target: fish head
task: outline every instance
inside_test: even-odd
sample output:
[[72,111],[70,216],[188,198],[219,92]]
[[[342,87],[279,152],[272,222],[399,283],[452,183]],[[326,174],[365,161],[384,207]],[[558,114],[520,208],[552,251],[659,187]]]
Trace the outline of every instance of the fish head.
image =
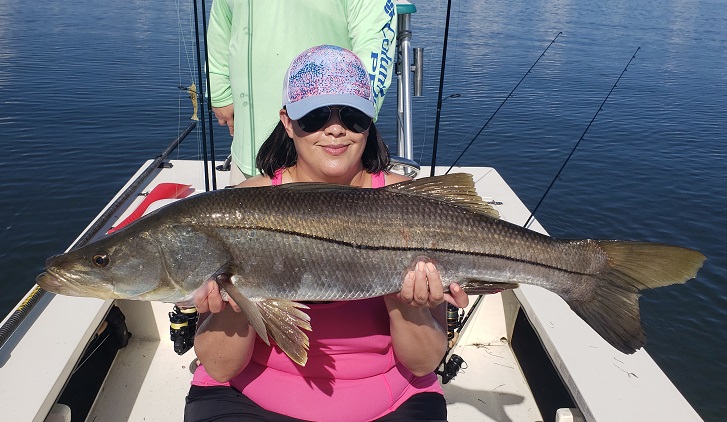
[[70,296],[93,297],[103,299],[124,299],[171,302],[187,301],[198,288],[222,269],[227,268],[232,259],[225,243],[212,233],[197,224],[185,224],[150,216],[96,241],[63,254],[50,257],[46,263],[46,271],[37,277],[36,283],[47,291]]
[[36,283],[49,292],[72,296],[93,297],[103,299],[142,299],[159,289],[163,279],[163,261],[162,252],[157,241],[148,232],[120,231],[95,242],[63,254],[52,256],[46,260],[46,271],[37,276]]

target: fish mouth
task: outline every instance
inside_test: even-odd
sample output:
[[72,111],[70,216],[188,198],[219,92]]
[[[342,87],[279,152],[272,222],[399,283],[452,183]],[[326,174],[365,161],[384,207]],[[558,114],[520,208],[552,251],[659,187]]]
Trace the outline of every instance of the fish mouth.
[[65,295],[78,296],[84,293],[75,284],[65,277],[49,269],[47,269],[36,277],[36,283],[43,289],[52,293],[56,293]]
[[50,270],[46,270],[48,271],[43,272],[36,277],[36,283],[44,289],[49,290],[60,288],[65,285],[61,282],[61,278],[57,274],[53,274]]

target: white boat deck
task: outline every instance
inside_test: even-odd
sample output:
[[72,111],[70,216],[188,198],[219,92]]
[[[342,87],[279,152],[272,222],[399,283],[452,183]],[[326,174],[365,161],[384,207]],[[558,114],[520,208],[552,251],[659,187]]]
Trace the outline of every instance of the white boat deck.
[[506,312],[502,294],[485,296],[482,302],[474,312],[468,325],[468,329],[464,330],[457,344],[451,352],[461,357],[466,363],[454,380],[443,386],[448,407],[449,418],[453,421],[543,421],[541,415],[508,340]]
[[[168,338],[169,326],[167,314],[172,309],[170,304],[127,301],[116,301],[127,319],[127,325],[133,334],[128,346],[120,351],[106,381],[105,388],[89,415],[88,420],[118,421],[155,420],[181,420],[185,397],[192,377],[188,367],[194,358],[193,350],[180,357],[175,353]],[[464,331],[461,344],[477,344],[470,347],[457,347],[453,352],[459,354],[470,366],[445,387],[450,420],[504,421],[535,421],[542,420],[526,381],[507,341],[506,325],[501,295],[487,296],[472,321],[478,328]],[[467,169],[482,183],[492,186],[499,184],[489,179],[500,176],[488,169]],[[158,325],[149,325],[149,321],[156,321]],[[157,180],[156,183],[175,180]],[[160,398],[165,398],[163,406],[160,402]],[[155,318],[148,317],[153,311]],[[501,201],[500,197],[491,199]]]
[[[451,421],[530,421],[553,420],[553,415],[542,417],[509,343],[513,322],[520,303],[586,419],[592,421],[628,421],[661,420],[699,421],[699,417],[644,350],[626,357],[609,346],[568,309],[567,305],[555,295],[538,288],[526,286],[513,292],[487,296],[470,320],[453,352],[461,356],[468,363],[452,382],[444,386]],[[93,299],[48,295],[0,352],[0,380],[33,380],[26,383],[0,383],[0,413],[5,421],[43,421],[56,400],[85,345],[103,319],[111,303]],[[174,352],[169,336],[168,314],[171,304],[125,301],[116,301],[126,317],[127,327],[133,335],[127,347],[119,351],[100,394],[87,419],[91,421],[159,421],[182,420],[184,401],[191,379],[189,365],[194,358],[192,350],[180,357]],[[454,171],[473,173],[480,193],[485,199],[497,201],[502,218],[520,224],[528,217],[527,210],[497,172],[489,168],[461,168]],[[174,167],[160,172],[152,183],[171,182],[191,184],[197,190],[204,190],[200,162],[173,161]],[[218,173],[218,185],[225,186],[226,173]],[[136,198],[129,209],[134,209],[143,198]],[[536,221],[531,229],[543,231]],[[423,167],[422,174],[427,175],[429,170]],[[117,217],[123,219],[128,212]]]
[[[195,357],[193,349],[180,356],[174,352],[172,343],[169,339],[169,324],[168,313],[173,307],[169,304],[153,302],[116,301],[118,305],[126,316],[126,323],[133,335],[126,348],[120,350],[104,384],[104,388],[88,416],[87,421],[179,421],[183,420],[184,399],[188,391],[193,376],[188,367]],[[150,326],[149,322],[157,322]]]

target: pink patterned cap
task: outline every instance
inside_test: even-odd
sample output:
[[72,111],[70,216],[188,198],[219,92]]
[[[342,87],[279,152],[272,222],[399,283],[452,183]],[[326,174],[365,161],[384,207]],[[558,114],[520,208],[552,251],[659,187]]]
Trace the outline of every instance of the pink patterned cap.
[[309,112],[319,107],[335,105],[344,105],[353,107],[373,118],[375,114],[374,101],[369,76],[364,64],[353,52],[340,47],[329,45],[320,45],[309,49],[298,55],[292,62],[285,76],[283,88],[283,105],[291,119],[298,120]]

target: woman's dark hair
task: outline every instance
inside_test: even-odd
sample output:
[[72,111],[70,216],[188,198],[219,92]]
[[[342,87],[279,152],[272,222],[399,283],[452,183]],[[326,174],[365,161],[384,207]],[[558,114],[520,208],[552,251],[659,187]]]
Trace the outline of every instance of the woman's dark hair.
[[[293,140],[287,134],[284,125],[280,121],[258,151],[256,159],[256,166],[261,173],[273,179],[277,169],[291,167],[297,163],[297,153]],[[383,141],[373,122],[372,121],[362,157],[363,165],[367,172],[372,174],[387,170],[390,163],[390,157],[388,147]]]

